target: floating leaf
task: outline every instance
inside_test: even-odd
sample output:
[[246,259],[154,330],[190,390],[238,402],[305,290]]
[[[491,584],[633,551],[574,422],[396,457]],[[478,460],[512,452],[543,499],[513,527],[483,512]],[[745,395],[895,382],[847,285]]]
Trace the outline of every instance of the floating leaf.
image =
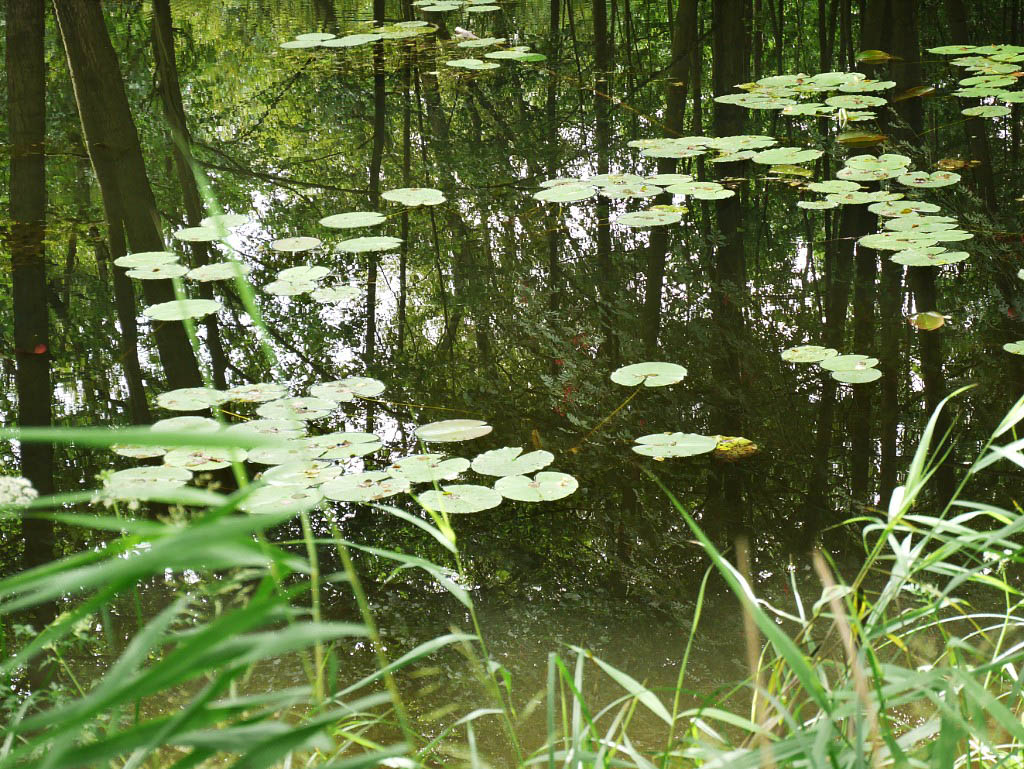
[[908,317],[908,321],[910,325],[920,330],[929,331],[937,329],[943,326],[946,320],[946,316],[934,311],[928,311],[915,314]]
[[295,39],[280,43],[279,47],[283,49],[301,49],[317,47],[320,43],[314,40],[301,40]]
[[498,506],[502,500],[502,495],[493,489],[483,486],[469,484],[443,485],[440,492],[432,489],[419,495],[419,503],[428,509],[451,514],[465,514],[478,512]]
[[975,51],[975,47],[968,45],[945,45],[926,49],[931,53],[943,55],[961,55],[970,54]]
[[677,364],[662,362],[642,362],[621,367],[612,373],[610,377],[613,382],[621,385],[634,387],[642,384],[647,387],[657,387],[671,385],[683,380],[688,373],[686,368]]
[[714,451],[712,455],[714,459],[727,462],[735,462],[759,453],[757,444],[741,436],[717,436],[718,440]]
[[855,58],[857,61],[865,63],[883,63],[894,60],[898,61],[903,60],[899,57],[893,55],[881,50],[873,49],[858,52]]
[[107,478],[104,484],[104,491],[107,496],[119,499],[145,499],[150,496],[164,494],[187,484],[191,480],[192,474],[188,469],[162,466],[146,466],[117,471]]
[[300,265],[293,267],[284,269],[278,272],[277,279],[281,281],[296,283],[314,282],[330,274],[330,270],[326,267],[319,265]]
[[857,191],[861,189],[862,185],[854,181],[840,180],[836,179],[817,182],[808,183],[807,188],[812,191],[822,193],[843,193]]
[[247,435],[275,436],[283,438],[290,438],[302,436],[305,431],[305,426],[302,421],[290,419],[255,419],[229,426],[225,432]]
[[864,247],[879,250],[900,251],[931,246],[938,242],[933,233],[919,231],[899,232],[888,231],[860,237],[857,242]]
[[947,186],[954,184],[960,181],[961,177],[959,174],[949,171],[936,171],[930,174],[926,172],[919,171],[899,176],[897,180],[902,184],[912,187],[921,188],[933,188]]
[[615,218],[614,222],[620,225],[637,228],[647,228],[673,224],[681,221],[682,215],[677,212],[658,210],[646,210],[623,214]]
[[818,364],[824,369],[830,371],[852,371],[861,370],[872,368],[878,364],[879,360],[865,355],[855,354],[846,354],[829,357],[823,360]]
[[441,191],[433,188],[401,188],[383,192],[381,197],[386,200],[402,204],[411,207],[438,205],[444,203],[446,199]]
[[1007,343],[1002,346],[1004,350],[1013,354],[1024,355],[1024,340],[1018,340],[1018,341]]
[[464,59],[451,60],[445,62],[446,66],[471,70],[488,70],[497,68],[501,66],[494,62],[489,62],[474,58],[462,58]]
[[204,387],[191,387],[173,390],[159,394],[156,398],[157,405],[164,409],[176,411],[201,411],[226,402],[229,398],[226,392]]
[[416,436],[426,442],[452,442],[469,440],[483,436],[491,432],[493,427],[480,420],[468,419],[454,419],[435,422],[418,427],[415,431]]
[[250,271],[249,267],[239,262],[226,261],[206,264],[188,271],[186,277],[190,279],[203,282],[221,280],[229,280],[247,275]]
[[666,187],[672,185],[688,183],[694,181],[693,176],[688,174],[676,173],[660,173],[646,178],[646,181],[657,186]]
[[174,252],[162,251],[150,251],[127,254],[114,260],[114,264],[120,267],[127,268],[137,268],[161,264],[168,264],[177,262],[180,256]]
[[178,447],[167,452],[164,456],[164,464],[169,467],[184,468],[194,472],[201,472],[210,471],[230,466],[234,462],[244,462],[248,453],[241,449],[221,448],[200,448]]
[[185,431],[208,434],[220,431],[223,427],[218,421],[208,417],[190,415],[186,416],[171,417],[159,420],[151,425],[150,430],[154,432],[162,432]]
[[248,460],[253,463],[269,465],[279,465],[300,462],[307,462],[322,457],[323,451],[303,443],[301,438],[293,438],[288,442],[293,445],[279,447],[261,448],[254,449],[249,452]]
[[825,200],[823,201],[797,201],[797,207],[810,210],[822,210],[835,208],[839,206],[838,202],[830,200]]
[[274,240],[268,245],[271,249],[282,252],[295,253],[313,249],[322,245],[322,241],[318,238],[306,236],[300,236],[296,237],[290,237]]
[[662,194],[664,190],[660,187],[645,183],[639,183],[629,184],[624,183],[620,184],[605,184],[599,187],[598,192],[600,196],[616,199],[644,198],[653,197]]
[[318,459],[295,462],[273,466],[262,474],[262,479],[268,483],[275,485],[314,487],[338,478],[344,472],[343,468],[331,462]]
[[155,458],[165,455],[168,449],[156,446],[112,445],[111,450],[116,454],[130,458],[139,459]]
[[971,117],[988,118],[1001,117],[1006,116],[1011,114],[1011,108],[999,105],[982,105],[966,108],[961,110],[961,114]]
[[324,42],[321,45],[326,48],[335,48],[354,47],[376,42],[382,39],[382,35],[378,33],[359,33],[332,39]]
[[904,216],[916,213],[934,213],[941,210],[938,205],[922,201],[908,200],[901,200],[899,201],[890,201],[877,203],[869,206],[868,210],[873,213],[887,217],[893,217]]
[[188,227],[177,230],[173,233],[173,237],[180,241],[189,242],[208,242],[217,240],[223,237],[225,233],[224,228],[217,226],[201,226],[199,227]]
[[485,37],[481,38],[471,39],[460,41],[457,45],[457,47],[464,48],[482,48],[500,44],[505,42],[506,38]]
[[219,311],[222,307],[219,301],[204,299],[187,299],[183,300],[175,300],[150,306],[143,311],[143,315],[153,320],[166,321],[176,321],[188,318],[199,318]]
[[533,198],[542,202],[557,203],[575,202],[592,197],[597,191],[597,187],[589,184],[561,184],[556,186],[545,188],[533,194]]
[[319,489],[296,486],[271,486],[267,485],[256,490],[239,503],[239,509],[252,514],[272,514],[288,512],[296,513],[307,512],[317,506],[323,499],[323,495]]
[[861,93],[886,90],[893,88],[896,84],[896,81],[882,80],[874,80],[866,78],[865,79],[851,81],[840,85],[838,90],[844,93]]
[[821,150],[793,147],[778,147],[757,152],[751,159],[754,163],[769,165],[805,163],[814,160],[825,153]]
[[840,370],[831,372],[831,377],[835,380],[847,384],[860,384],[875,381],[881,377],[882,373],[878,369],[869,367],[864,369]]
[[386,215],[376,212],[349,212],[332,215],[320,219],[319,223],[323,226],[336,229],[343,229],[367,227],[378,225],[386,221]]
[[374,434],[362,432],[335,432],[311,437],[305,439],[306,444],[320,451],[320,456],[325,459],[345,459],[367,455],[380,449],[382,445],[380,438]]
[[265,403],[256,410],[257,415],[266,419],[277,419],[300,420],[305,421],[318,419],[328,415],[337,405],[335,401],[317,397],[297,397],[293,398],[283,398]]
[[522,454],[522,448],[516,447],[505,447],[484,452],[472,460],[472,469],[479,474],[501,477],[515,475],[527,475],[535,472],[549,465],[554,460],[554,455],[548,451],[540,450]]
[[942,250],[935,252],[931,252],[925,249],[913,249],[896,253],[889,258],[893,262],[909,266],[942,266],[960,262],[969,258],[969,253],[961,251],[954,252]]
[[313,291],[317,286],[316,282],[308,281],[298,281],[276,280],[264,286],[262,290],[266,293],[279,296],[294,296]]
[[375,252],[393,250],[399,247],[403,241],[400,238],[388,236],[372,236],[370,237],[362,237],[345,240],[340,242],[336,245],[336,249],[343,252],[355,253],[370,252]]
[[339,501],[352,502],[370,502],[390,497],[408,490],[411,485],[407,479],[388,476],[387,472],[377,471],[369,471],[355,474],[351,474],[332,480],[321,487],[321,492],[328,498]]
[[127,271],[126,275],[131,278],[145,280],[156,280],[169,279],[181,277],[189,271],[187,267],[183,265],[175,263],[165,263],[135,268]]
[[275,383],[254,383],[231,387],[226,392],[228,400],[241,402],[256,403],[270,402],[287,396],[287,390],[283,385]]
[[324,287],[320,287],[313,290],[310,293],[311,298],[317,302],[325,304],[343,302],[358,298],[361,294],[361,290],[353,286],[343,285],[345,286]]
[[404,478],[411,483],[428,483],[446,480],[454,480],[471,466],[469,460],[459,457],[445,459],[445,454],[419,454],[405,457],[393,462],[388,468],[388,472],[394,477]]
[[692,456],[710,452],[716,448],[719,437],[679,432],[673,433],[666,433],[646,435],[636,439],[637,445],[632,447],[633,452],[658,459]]
[[502,477],[495,483],[494,490],[503,497],[514,500],[528,502],[554,501],[569,496],[578,489],[578,481],[571,475],[559,472],[539,472],[532,478],[522,475],[513,475]]
[[310,392],[313,396],[336,402],[351,402],[355,397],[372,398],[383,393],[386,388],[384,383],[377,379],[366,377],[348,377],[343,379],[320,383],[310,388]]
[[802,345],[800,346],[792,347],[785,350],[780,354],[783,360],[796,363],[815,363],[837,355],[836,349],[815,345]]

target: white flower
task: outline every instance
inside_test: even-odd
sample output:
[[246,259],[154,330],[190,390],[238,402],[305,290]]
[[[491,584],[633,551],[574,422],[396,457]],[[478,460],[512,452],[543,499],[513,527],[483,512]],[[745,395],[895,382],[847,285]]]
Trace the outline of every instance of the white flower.
[[32,486],[31,482],[27,478],[16,476],[0,476],[0,507],[25,507],[38,497],[38,493]]

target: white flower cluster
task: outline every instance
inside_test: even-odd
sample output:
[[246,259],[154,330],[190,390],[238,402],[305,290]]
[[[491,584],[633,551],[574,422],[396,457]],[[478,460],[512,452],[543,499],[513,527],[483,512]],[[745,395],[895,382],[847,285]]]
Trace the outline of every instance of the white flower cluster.
[[21,507],[30,504],[39,494],[32,486],[31,482],[27,478],[16,476],[0,476],[0,508],[7,507]]

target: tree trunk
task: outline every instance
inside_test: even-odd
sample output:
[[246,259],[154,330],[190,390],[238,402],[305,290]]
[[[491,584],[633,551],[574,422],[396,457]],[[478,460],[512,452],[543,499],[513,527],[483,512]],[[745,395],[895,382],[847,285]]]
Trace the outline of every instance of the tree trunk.
[[[172,153],[182,193],[187,223],[191,226],[198,226],[203,217],[203,205],[194,174],[194,161],[191,150],[191,139],[185,115],[176,63],[169,0],[153,0],[152,43],[157,70],[160,93],[172,140]],[[206,330],[206,344],[210,354],[214,385],[221,389],[227,389],[226,373],[227,359],[222,343],[216,314],[206,315],[202,322]],[[195,267],[209,263],[209,248],[205,242],[194,242],[190,244]],[[213,299],[213,291],[209,282],[198,282],[198,294],[205,299]]]
[[[116,56],[97,0],[57,0],[53,3],[64,45],[85,140],[101,190],[110,227],[112,214],[121,218],[129,246],[135,252],[165,250],[155,200],[147,177],[138,136],[131,114]],[[202,378],[183,324],[177,321],[154,323],[154,333],[159,354],[170,388],[202,386]],[[147,303],[152,304],[174,300],[171,281],[145,280],[143,284]]]

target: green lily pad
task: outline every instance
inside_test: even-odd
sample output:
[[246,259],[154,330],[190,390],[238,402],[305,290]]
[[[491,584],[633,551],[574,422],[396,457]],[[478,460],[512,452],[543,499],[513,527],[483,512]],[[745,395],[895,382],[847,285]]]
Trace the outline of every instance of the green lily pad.
[[145,280],[161,280],[181,277],[186,274],[189,270],[186,266],[175,263],[164,263],[130,269],[125,274],[131,278]]
[[295,283],[314,282],[330,274],[330,270],[326,267],[319,265],[301,265],[284,269],[278,272],[277,277],[278,281],[283,281]]
[[835,380],[847,384],[859,384],[872,382],[882,377],[882,372],[875,368],[862,369],[831,371],[831,377]]
[[861,189],[862,185],[854,181],[835,179],[818,182],[812,182],[807,184],[807,188],[812,191],[824,194],[833,193],[843,193],[857,191]]
[[222,430],[222,425],[216,420],[208,417],[189,415],[161,419],[151,425],[150,430],[154,432],[186,431],[196,433],[213,433]]
[[660,195],[664,190],[660,187],[645,183],[636,183],[634,184],[606,184],[599,187],[598,192],[599,196],[615,199],[626,199],[637,198],[641,199]]
[[411,483],[428,483],[455,479],[470,467],[470,461],[460,457],[447,458],[442,454],[418,454],[404,457],[394,462],[388,467],[388,471],[392,477],[404,478]]
[[909,231],[936,232],[957,228],[956,220],[951,217],[912,214],[898,217],[887,219],[884,224],[885,229],[892,231],[905,232]]
[[960,181],[961,175],[947,171],[938,171],[931,173],[918,171],[899,176],[897,180],[903,185],[918,188],[933,188],[947,186],[954,184]]
[[255,490],[239,504],[239,508],[245,512],[252,514],[273,514],[287,512],[296,513],[307,512],[315,508],[323,499],[323,495],[319,489],[300,486],[287,486],[283,485],[275,486],[268,485]]
[[222,307],[219,301],[203,299],[187,299],[183,300],[175,300],[150,306],[143,310],[143,315],[153,320],[164,321],[179,321],[188,318],[199,318],[219,311]]
[[483,13],[499,11],[501,6],[486,4],[473,4],[464,9],[470,13]]
[[266,419],[282,419],[307,421],[321,418],[326,416],[337,407],[337,402],[317,397],[296,397],[294,398],[283,398],[265,403],[256,410],[257,415]]
[[276,280],[265,285],[262,290],[266,293],[278,296],[295,296],[310,292],[316,289],[317,285],[314,281],[298,281]]
[[382,394],[386,388],[384,383],[377,379],[366,377],[348,377],[343,379],[320,383],[310,388],[311,395],[337,403],[344,402],[351,402],[355,397],[372,398]]
[[328,216],[320,219],[319,223],[323,226],[330,228],[339,229],[359,228],[379,225],[386,221],[386,215],[376,212],[348,212]]
[[835,96],[825,99],[825,104],[839,109],[854,110],[868,109],[881,106],[887,104],[886,99],[874,96],[855,94],[849,94],[849,95]]
[[344,286],[322,287],[316,288],[310,292],[311,298],[315,301],[322,304],[346,302],[361,297],[361,290],[353,286],[343,285]]
[[400,188],[383,192],[381,197],[386,200],[411,207],[438,205],[444,203],[446,199],[441,191],[433,188]]
[[504,447],[485,452],[474,458],[472,462],[472,470],[480,474],[500,477],[516,475],[528,475],[544,468],[554,460],[554,455],[548,451],[538,450],[522,454],[522,447]]
[[418,498],[421,505],[428,509],[451,514],[466,514],[478,512],[498,506],[502,500],[502,495],[490,487],[468,484],[443,485],[440,491],[432,489],[420,494]]
[[501,44],[505,42],[506,38],[486,37],[472,39],[460,41],[457,45],[457,47],[464,48],[483,48]]
[[279,44],[279,47],[283,49],[303,49],[317,47],[320,43],[314,40],[302,40],[295,39],[286,41]]
[[810,210],[823,210],[836,208],[840,205],[838,202],[831,200],[821,200],[817,201],[797,201],[796,205],[800,208]]
[[233,279],[247,275],[250,271],[249,267],[239,262],[227,261],[206,264],[190,270],[186,274],[186,278],[202,282]]
[[1007,343],[1002,346],[1004,350],[1013,354],[1024,355],[1024,340],[1018,340],[1018,341]]
[[117,471],[107,478],[104,485],[105,496],[118,499],[146,499],[152,496],[165,494],[185,485],[191,480],[192,474],[188,469],[162,466],[146,466]]
[[287,390],[283,385],[275,383],[254,383],[231,387],[226,392],[228,400],[249,403],[262,403],[280,399],[287,396]]
[[899,252],[889,257],[892,262],[908,266],[924,266],[937,267],[961,262],[969,258],[969,253],[961,251],[954,252],[948,251],[930,252],[924,249],[913,249]]
[[999,105],[983,105],[961,109],[961,114],[971,117],[990,118],[1001,117],[1006,116],[1011,114],[1011,108]]
[[859,354],[844,354],[830,357],[820,361],[819,365],[824,369],[830,371],[851,371],[862,370],[875,367],[879,362],[877,358]]
[[660,173],[645,178],[647,182],[658,186],[665,187],[672,185],[689,183],[695,180],[691,174],[673,173]]
[[837,352],[835,349],[817,345],[803,345],[785,349],[780,355],[782,359],[788,362],[801,363],[815,363],[836,356]]
[[842,84],[838,90],[844,93],[861,93],[886,90],[890,89],[896,86],[896,82],[887,80],[877,80],[865,79],[863,80],[853,81]]
[[681,221],[682,215],[677,212],[654,210],[646,210],[623,214],[614,219],[615,224],[637,228],[646,228],[674,224]]
[[450,60],[445,62],[446,66],[454,68],[458,68],[470,70],[488,70],[498,68],[500,65],[494,62],[484,61],[480,59],[472,58],[461,58],[463,59]]
[[868,210],[873,213],[887,217],[893,217],[904,216],[916,213],[922,214],[927,213],[935,213],[941,210],[940,206],[923,201],[909,200],[900,200],[898,201],[890,201],[877,203],[869,206]]
[[403,241],[401,238],[386,236],[373,236],[369,237],[362,237],[345,240],[340,242],[336,245],[336,249],[343,252],[353,253],[374,252],[393,250],[399,247]]
[[173,252],[163,251],[150,251],[127,254],[114,260],[114,264],[120,267],[127,268],[137,268],[161,264],[168,264],[177,262],[179,259],[179,255]]
[[244,462],[247,456],[247,452],[241,449],[221,448],[201,448],[179,447],[167,452],[164,456],[164,464],[169,467],[184,468],[194,472],[206,472],[230,466],[234,462]]
[[664,362],[643,362],[622,367],[612,373],[610,377],[613,382],[621,385],[634,387],[642,384],[647,387],[657,387],[675,384],[683,380],[688,373],[686,368],[677,364]]
[[321,487],[321,491],[327,498],[339,501],[352,502],[370,502],[393,496],[406,491],[410,488],[410,482],[404,478],[393,477],[382,471],[369,471],[360,473],[346,475],[326,483]]
[[813,161],[825,153],[821,150],[793,147],[778,147],[758,152],[751,158],[753,162],[766,165],[797,164]]
[[900,251],[930,246],[934,245],[939,241],[934,237],[935,233],[915,231],[905,232],[895,232],[887,231],[860,237],[857,242],[864,247],[879,250]]
[[302,438],[294,438],[289,441],[289,446],[261,448],[254,449],[249,452],[248,459],[252,463],[269,465],[273,466],[299,462],[306,462],[323,457],[323,450],[305,444]]
[[597,187],[589,184],[561,184],[556,186],[545,188],[533,194],[533,198],[542,202],[555,203],[577,202],[592,197],[597,191]]
[[184,227],[173,233],[173,237],[178,240],[186,242],[209,242],[221,239],[225,235],[225,231],[223,227],[215,226]]
[[290,419],[255,419],[232,425],[226,428],[225,432],[246,435],[274,436],[287,439],[302,436],[305,431],[305,425],[302,421]]
[[968,232],[958,229],[950,229],[946,230],[937,230],[928,234],[940,243],[955,242],[959,242],[973,239],[973,233]]
[[450,420],[444,420],[420,426],[415,431],[416,437],[425,442],[454,442],[474,439],[490,433],[493,427],[480,420],[468,419],[454,419]]
[[306,236],[300,236],[296,237],[290,237],[274,240],[269,245],[270,248],[277,251],[289,253],[295,253],[310,250],[318,247],[322,245],[322,241],[318,238]]
[[344,459],[365,456],[378,450],[382,447],[382,442],[376,434],[361,432],[333,432],[322,435],[309,437],[305,439],[306,444],[322,452],[320,456],[325,459]]
[[636,439],[637,444],[631,448],[636,453],[658,459],[692,456],[710,452],[714,450],[718,443],[718,437],[687,433],[678,432],[674,433],[659,433],[646,435]]
[[301,486],[308,488],[314,487],[336,479],[344,473],[344,468],[331,462],[317,459],[275,465],[262,474],[262,480],[272,485]]
[[116,454],[130,458],[137,459],[143,459],[160,457],[167,453],[167,449],[156,446],[115,445],[110,448]]
[[336,38],[323,42],[321,45],[326,48],[336,48],[355,47],[364,45],[382,40],[382,35],[378,33],[359,33]]
[[526,502],[554,501],[569,496],[578,489],[578,481],[571,475],[559,472],[539,472],[531,478],[524,475],[513,475],[502,477],[495,482],[494,490],[504,498]]
[[159,394],[156,398],[157,405],[162,408],[174,411],[201,411],[225,403],[229,397],[226,392],[204,387],[191,387],[173,390]]

